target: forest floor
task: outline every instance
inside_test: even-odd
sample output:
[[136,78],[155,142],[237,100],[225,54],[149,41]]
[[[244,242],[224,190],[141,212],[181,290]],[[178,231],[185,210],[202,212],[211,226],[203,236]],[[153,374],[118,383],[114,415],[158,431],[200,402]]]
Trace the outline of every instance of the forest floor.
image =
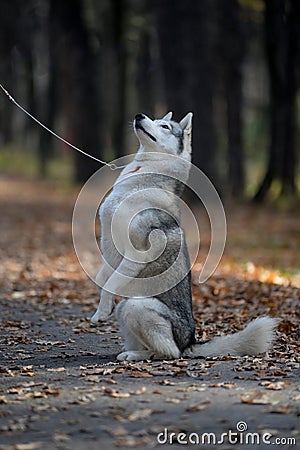
[[282,448],[297,448],[300,444],[299,408],[300,400],[299,318],[300,254],[300,211],[276,210],[268,207],[232,206],[225,208],[228,222],[228,239],[224,256],[215,274],[203,285],[197,284],[196,271],[200,261],[195,266],[193,288],[194,311],[198,335],[206,338],[239,330],[254,317],[269,314],[281,320],[272,352],[258,357],[232,357],[169,361],[149,361],[141,363],[117,362],[115,357],[123,345],[115,319],[98,326],[90,324],[89,319],[98,304],[97,289],[81,269],[72,246],[71,223],[73,206],[79,190],[59,189],[49,183],[15,178],[2,175],[0,179],[0,253],[1,259],[0,302],[1,306],[0,367],[0,450],[68,449],[79,450],[126,448],[179,448],[183,445],[193,448],[199,438],[200,448],[268,448],[268,442]]

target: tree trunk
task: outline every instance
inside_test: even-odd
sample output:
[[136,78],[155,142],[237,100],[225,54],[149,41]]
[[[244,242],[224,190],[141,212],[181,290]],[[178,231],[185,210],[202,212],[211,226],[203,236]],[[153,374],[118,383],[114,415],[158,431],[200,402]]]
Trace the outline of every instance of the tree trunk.
[[[76,146],[97,157],[101,157],[100,148],[100,139],[99,134],[100,118],[98,102],[99,98],[97,87],[100,83],[97,71],[96,56],[91,45],[91,41],[83,15],[83,2],[79,0],[68,1],[52,0],[56,15],[59,19],[60,29],[62,36],[61,41],[62,51],[61,55],[64,73],[65,85],[64,101],[66,101],[70,134],[67,138],[74,142]],[[75,155],[75,181],[80,183],[84,182],[100,167],[98,163],[91,159],[76,152]]]
[[218,184],[218,174],[216,160],[216,134],[213,110],[214,84],[214,64],[215,29],[216,25],[215,4],[214,0],[205,0],[199,1],[187,0],[183,2],[179,0],[165,0],[157,3],[158,30],[161,56],[165,80],[166,99],[168,110],[174,110],[176,119],[180,119],[189,111],[194,112],[193,125],[193,162],[210,177],[212,181]]
[[270,81],[270,110],[271,108],[269,159],[266,174],[254,198],[255,202],[262,202],[266,197],[275,179],[279,180],[281,187],[281,194],[296,194],[295,171],[296,167],[295,146],[295,107],[296,85],[296,58],[298,42],[297,35],[297,21],[299,17],[299,5],[296,0],[265,0],[266,4],[265,19],[265,27],[266,49]]
[[139,48],[137,60],[136,82],[138,98],[138,111],[143,112],[146,114],[154,117],[155,109],[155,94],[153,66],[154,62],[152,52],[152,42],[149,27],[145,26],[140,33]]
[[126,13],[127,15],[126,1],[122,0],[111,0],[111,7],[112,39],[113,48],[112,49],[115,56],[114,64],[112,68],[115,73],[114,100],[114,104],[112,121],[112,142],[114,151],[116,157],[120,157],[126,154],[125,136],[126,116],[127,88],[127,84],[126,75],[127,71],[126,38]]
[[243,127],[242,118],[242,89],[243,77],[242,73],[245,50],[245,33],[243,29],[243,25],[239,16],[240,12],[240,8],[237,0],[227,0],[227,2],[221,2],[220,16],[219,21],[219,30],[220,34],[218,40],[220,48],[221,60],[222,67],[224,68],[224,80],[225,98],[227,109],[227,155],[228,165],[227,178],[230,194],[235,198],[243,198],[245,186],[244,155],[242,140],[242,131]]
[[284,195],[295,195],[297,190],[295,181],[297,164],[295,147],[296,119],[296,106],[297,84],[296,74],[297,68],[297,57],[300,45],[300,33],[299,29],[300,13],[300,6],[299,1],[292,0],[285,6],[289,9],[289,13],[286,18],[287,34],[287,38],[288,44],[286,60],[286,76],[287,80],[286,93],[286,125],[284,141],[285,145],[285,151],[283,157],[283,162],[281,172],[282,187],[281,194]]
[[[20,7],[19,2],[14,4],[11,2],[5,2],[1,11],[2,16],[0,30],[0,55],[1,61],[0,70],[1,84],[10,91],[14,92],[13,79],[13,73],[11,61],[12,52],[15,44],[18,27],[18,23],[15,19],[15,15],[20,16]],[[14,107],[4,96],[2,90],[0,93],[2,99],[1,102],[0,113],[1,133],[0,146],[10,144],[13,138],[12,121],[14,111]]]
[[183,32],[181,9],[182,2],[178,0],[167,0],[161,1],[157,0],[156,4],[157,20],[157,27],[161,61],[163,70],[166,101],[168,111],[172,110],[178,119],[182,117],[186,111],[189,93],[186,86],[186,71],[189,69],[184,67],[183,59],[185,58],[182,38]]

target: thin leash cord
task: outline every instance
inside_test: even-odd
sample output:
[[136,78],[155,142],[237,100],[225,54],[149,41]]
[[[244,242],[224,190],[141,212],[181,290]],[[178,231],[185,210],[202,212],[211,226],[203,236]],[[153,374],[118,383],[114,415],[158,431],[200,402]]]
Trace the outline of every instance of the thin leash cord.
[[81,149],[75,146],[54,132],[36,118],[31,114],[16,101],[4,87],[0,84],[0,87],[4,93],[8,96],[9,100],[13,103],[22,111],[33,120],[40,126],[55,137],[77,151],[90,158],[104,165],[108,166],[111,170],[115,170],[124,168],[127,165],[119,166],[115,165],[117,164],[112,163],[108,163],[97,158],[87,153]]

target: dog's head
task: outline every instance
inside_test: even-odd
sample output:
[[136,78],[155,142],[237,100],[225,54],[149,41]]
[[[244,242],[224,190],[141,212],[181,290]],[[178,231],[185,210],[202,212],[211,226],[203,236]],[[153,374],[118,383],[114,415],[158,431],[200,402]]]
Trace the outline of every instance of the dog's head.
[[190,111],[179,123],[171,120],[172,116],[171,111],[161,119],[153,120],[143,114],[136,114],[134,121],[134,130],[143,150],[147,152],[157,152],[171,154],[175,156],[178,156],[186,160],[190,161],[191,157],[191,142],[192,120],[193,115]]

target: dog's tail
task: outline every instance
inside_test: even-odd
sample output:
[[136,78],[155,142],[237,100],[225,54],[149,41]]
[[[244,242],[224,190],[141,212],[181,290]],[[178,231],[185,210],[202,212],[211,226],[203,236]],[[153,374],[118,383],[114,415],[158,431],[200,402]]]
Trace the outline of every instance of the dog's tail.
[[201,344],[196,344],[191,351],[191,357],[222,356],[230,355],[234,356],[255,355],[268,351],[270,349],[274,336],[275,330],[279,320],[266,316],[254,320],[247,325],[246,328],[239,332],[225,336],[217,336],[208,342]]

